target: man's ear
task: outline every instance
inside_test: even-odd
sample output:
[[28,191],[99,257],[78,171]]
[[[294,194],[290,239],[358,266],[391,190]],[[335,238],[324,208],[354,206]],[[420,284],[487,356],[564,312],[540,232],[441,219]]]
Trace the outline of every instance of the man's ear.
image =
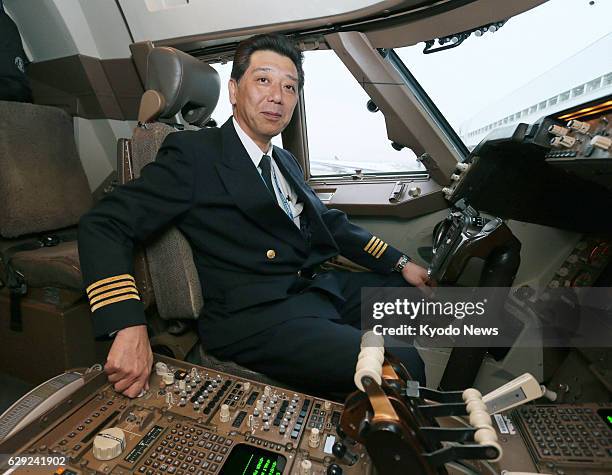
[[231,105],[235,106],[237,101],[236,100],[238,85],[236,80],[232,78],[230,78],[228,84],[229,97]]

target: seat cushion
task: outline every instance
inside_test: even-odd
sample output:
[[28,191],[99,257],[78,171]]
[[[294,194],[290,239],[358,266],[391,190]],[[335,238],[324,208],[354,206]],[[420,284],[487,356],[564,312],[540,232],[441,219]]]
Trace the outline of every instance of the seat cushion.
[[51,247],[44,247],[34,250],[18,252],[12,256],[12,267],[23,274],[29,287],[57,287],[78,290],[82,290],[82,278],[80,268],[77,241],[67,241]]

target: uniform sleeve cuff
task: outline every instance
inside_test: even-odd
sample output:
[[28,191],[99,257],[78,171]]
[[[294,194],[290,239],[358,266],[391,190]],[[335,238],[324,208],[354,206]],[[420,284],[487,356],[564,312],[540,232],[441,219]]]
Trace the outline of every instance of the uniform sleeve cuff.
[[94,332],[97,337],[108,336],[121,329],[130,326],[145,324],[144,308],[141,302],[140,295],[136,286],[134,277],[128,273],[104,278],[90,284],[86,289],[94,324]]

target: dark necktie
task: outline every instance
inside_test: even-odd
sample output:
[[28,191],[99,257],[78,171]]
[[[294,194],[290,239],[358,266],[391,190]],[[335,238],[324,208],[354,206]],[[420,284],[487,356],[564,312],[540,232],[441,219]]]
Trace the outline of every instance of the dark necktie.
[[267,155],[263,155],[260,161],[259,166],[261,173],[263,179],[271,194],[276,198],[276,194],[272,183],[271,168],[271,157]]

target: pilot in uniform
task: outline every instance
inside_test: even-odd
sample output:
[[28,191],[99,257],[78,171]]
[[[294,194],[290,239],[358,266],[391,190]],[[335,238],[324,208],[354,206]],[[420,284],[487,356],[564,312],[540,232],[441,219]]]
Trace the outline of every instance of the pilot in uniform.
[[[155,161],[143,168],[140,178],[115,189],[82,218],[79,227],[79,248],[82,272],[97,336],[109,335],[126,327],[146,324],[145,315],[133,274],[133,242],[144,241],[172,223],[183,233],[191,245],[204,296],[204,306],[198,322],[200,338],[205,349],[223,359],[231,359],[244,366],[304,389],[345,393],[355,389],[352,380],[360,342],[360,291],[362,287],[403,286],[407,283],[393,267],[406,260],[402,253],[379,237],[351,223],[343,212],[326,207],[304,180],[303,173],[294,156],[284,149],[272,145],[265,154],[232,116],[222,127],[171,133],[160,148]],[[415,378],[424,383],[423,364],[416,350],[410,347],[393,350]],[[320,271],[321,264],[340,254],[375,272]]]

